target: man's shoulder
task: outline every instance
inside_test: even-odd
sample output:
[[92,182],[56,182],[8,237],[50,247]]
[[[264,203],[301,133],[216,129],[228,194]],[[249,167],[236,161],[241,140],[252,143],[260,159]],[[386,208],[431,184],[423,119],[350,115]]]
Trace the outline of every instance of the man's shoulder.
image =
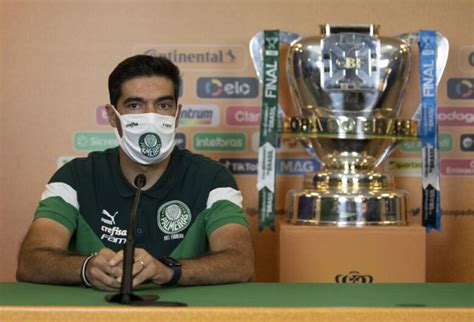
[[199,171],[205,173],[214,173],[218,172],[222,170],[228,170],[223,164],[204,155],[192,152],[186,149],[178,149],[178,154],[181,161],[189,170],[195,171]]
[[65,180],[70,181],[73,177],[78,179],[96,175],[101,173],[104,174],[109,172],[116,162],[113,162],[114,158],[117,158],[116,164],[118,165],[118,148],[114,148],[103,151],[94,151],[83,157],[78,157],[69,161],[56,171],[51,180],[52,182]]

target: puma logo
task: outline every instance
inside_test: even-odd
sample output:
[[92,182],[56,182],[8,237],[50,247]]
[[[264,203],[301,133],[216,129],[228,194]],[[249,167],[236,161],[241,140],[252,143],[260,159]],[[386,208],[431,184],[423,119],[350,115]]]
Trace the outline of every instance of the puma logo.
[[102,214],[110,218],[110,220],[109,220],[102,218],[102,221],[105,221],[106,223],[116,225],[115,220],[115,218],[118,213],[118,211],[115,212],[114,215],[111,215],[107,210],[103,209],[102,212]]

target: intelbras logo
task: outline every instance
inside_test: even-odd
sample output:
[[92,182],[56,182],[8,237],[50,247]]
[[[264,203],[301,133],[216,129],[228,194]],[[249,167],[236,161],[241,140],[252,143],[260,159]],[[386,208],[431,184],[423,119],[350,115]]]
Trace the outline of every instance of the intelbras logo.
[[462,126],[470,126],[474,125],[474,107],[439,107],[438,110],[438,126],[455,126],[457,127]]
[[452,78],[447,81],[448,93],[448,97],[452,99],[474,99],[474,78]]
[[193,133],[193,149],[200,151],[220,151],[218,152],[225,151],[231,152],[234,151],[241,151],[245,150],[246,144],[246,137],[244,133],[235,133],[213,132],[203,132],[199,133]]
[[224,98],[228,99],[239,98],[256,98],[258,95],[258,90],[259,86],[258,81],[255,77],[200,77],[197,81],[197,96],[201,98]]
[[247,56],[247,50],[245,46],[239,45],[192,45],[179,44],[177,45],[136,45],[133,52],[158,57],[165,57],[179,65],[181,70],[214,70],[217,68],[220,70],[244,70],[246,66]]
[[218,125],[220,118],[219,111],[219,107],[216,105],[199,105],[183,105],[180,113],[179,120],[179,126],[186,127],[214,127]]

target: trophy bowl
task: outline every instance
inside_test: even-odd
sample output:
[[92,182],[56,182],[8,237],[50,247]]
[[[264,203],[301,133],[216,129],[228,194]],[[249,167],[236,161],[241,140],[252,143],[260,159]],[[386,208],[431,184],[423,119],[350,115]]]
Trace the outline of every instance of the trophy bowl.
[[[377,172],[375,168],[384,161],[400,140],[416,140],[418,136],[416,113],[413,119],[399,119],[400,111],[410,75],[412,57],[411,48],[416,39],[416,34],[406,34],[396,37],[383,37],[379,35],[379,27],[375,25],[322,25],[318,36],[302,37],[293,33],[280,33],[280,41],[289,45],[286,60],[286,74],[293,103],[280,107],[284,115],[281,126],[281,135],[300,139],[308,151],[322,163],[321,171],[304,174],[304,188],[289,190],[287,200],[289,220],[297,224],[335,225],[342,226],[387,225],[408,225],[406,191],[397,190],[390,175]],[[260,35],[251,40],[251,52],[257,72],[260,76],[261,57],[259,53]]]

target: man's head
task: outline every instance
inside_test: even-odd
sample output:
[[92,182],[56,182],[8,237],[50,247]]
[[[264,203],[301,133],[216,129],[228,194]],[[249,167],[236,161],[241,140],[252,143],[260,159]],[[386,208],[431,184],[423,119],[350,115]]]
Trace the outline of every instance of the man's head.
[[128,80],[138,77],[148,77],[159,76],[167,78],[174,84],[174,95],[175,103],[177,102],[181,84],[179,68],[173,63],[165,57],[156,57],[145,55],[137,55],[128,58],[118,64],[116,68],[112,72],[109,77],[108,83],[110,102],[112,105],[116,106],[119,99],[122,94],[122,84]]

